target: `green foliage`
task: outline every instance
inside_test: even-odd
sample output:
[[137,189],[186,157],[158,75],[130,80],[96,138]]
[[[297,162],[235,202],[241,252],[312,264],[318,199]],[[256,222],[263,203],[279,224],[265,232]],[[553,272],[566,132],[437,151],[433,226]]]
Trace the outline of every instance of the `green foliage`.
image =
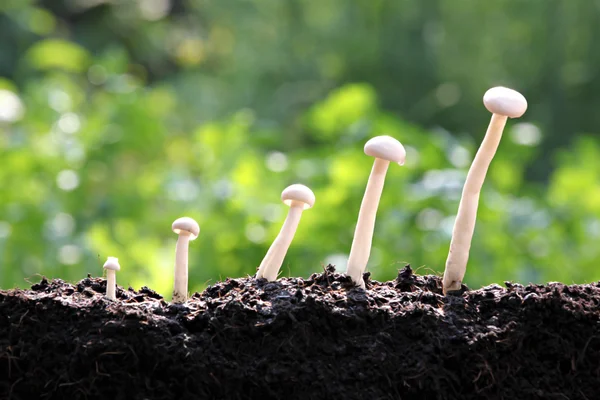
[[[316,207],[305,212],[281,274],[307,276],[329,262],[345,261],[372,161],[361,148],[372,135],[388,134],[399,139],[408,149],[406,166],[390,166],[379,210],[369,269],[377,280],[392,279],[405,262],[425,273],[442,273],[465,174],[482,137],[489,115],[479,100],[485,88],[515,75],[519,90],[545,68],[541,60],[518,46],[507,55],[493,50],[501,39],[511,44],[539,35],[540,25],[527,25],[537,8],[531,2],[524,17],[512,15],[510,1],[449,8],[450,3],[371,2],[353,4],[332,0],[323,2],[241,2],[235,7],[190,0],[183,10],[145,9],[142,2],[99,3],[94,8],[69,9],[68,3],[8,2],[0,7],[0,26],[19,40],[0,56],[0,183],[0,287],[26,286],[24,279],[38,274],[70,280],[100,274],[106,256],[118,256],[122,269],[117,278],[120,285],[149,286],[167,295],[171,292],[176,235],[170,231],[171,222],[184,214],[197,219],[202,230],[198,239],[190,244],[190,286],[193,291],[224,277],[253,274],[280,227],[288,209],[278,200],[281,190],[291,183],[301,182],[315,190]],[[520,120],[510,122],[484,187],[466,280],[472,287],[505,280],[581,282],[600,279],[595,263],[600,257],[600,146],[596,138],[582,134],[552,157],[552,143],[563,143],[549,126],[556,121],[545,116],[555,106],[530,100],[530,111]],[[477,35],[465,20],[494,19],[501,16],[506,24]],[[517,71],[499,55],[523,59],[523,71]],[[583,82],[566,75],[564,79],[573,89]],[[388,51],[395,46],[406,51],[404,57]],[[397,23],[400,31],[392,38],[386,34]],[[434,8],[414,4],[439,4]],[[464,58],[451,57],[459,50]],[[401,116],[388,110],[402,109]],[[443,39],[451,27],[452,37]]]

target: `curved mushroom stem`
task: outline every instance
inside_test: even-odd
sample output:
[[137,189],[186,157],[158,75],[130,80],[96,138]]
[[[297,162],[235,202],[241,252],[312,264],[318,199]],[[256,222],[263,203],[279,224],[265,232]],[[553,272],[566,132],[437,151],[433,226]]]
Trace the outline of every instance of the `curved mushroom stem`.
[[360,209],[352,245],[349,256],[346,274],[350,276],[355,283],[365,289],[365,284],[362,276],[366,268],[369,259],[377,211],[378,206],[384,185],[386,173],[390,162],[382,159],[376,158],[370,175]]
[[190,235],[183,232],[179,235],[176,245],[175,268],[174,288],[172,298],[172,302],[177,303],[183,303],[187,300],[188,284],[188,255]]
[[493,114],[485,136],[470,168],[465,182],[453,230],[451,242],[443,279],[443,293],[460,289],[466,270],[470,248],[475,226],[480,192],[489,166],[495,154],[502,136],[503,130],[507,121],[507,117],[499,114]]
[[290,210],[278,235],[272,244],[259,267],[257,278],[264,278],[270,281],[276,280],[283,261],[296,232],[305,204],[297,201],[293,201],[290,206]]
[[116,272],[115,270],[107,269],[107,278],[106,297],[111,300],[116,300]]

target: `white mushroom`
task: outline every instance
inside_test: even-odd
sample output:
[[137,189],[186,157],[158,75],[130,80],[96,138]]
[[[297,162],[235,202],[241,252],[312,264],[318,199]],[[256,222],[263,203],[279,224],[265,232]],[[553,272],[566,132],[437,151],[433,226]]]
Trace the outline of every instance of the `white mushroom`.
[[188,292],[188,255],[189,241],[197,238],[199,234],[200,230],[198,223],[190,217],[182,217],[173,222],[172,227],[173,232],[179,235],[176,246],[174,287],[172,299],[173,303],[182,303],[187,300]]
[[116,271],[120,271],[120,266],[117,258],[113,257],[108,257],[103,267],[106,271],[107,275],[106,297],[111,300],[116,300]]
[[365,288],[363,277],[370,255],[377,210],[383,188],[388,167],[391,161],[403,166],[406,156],[406,152],[402,144],[397,140],[389,136],[379,136],[371,139],[364,145],[364,153],[375,158],[373,166],[359,212],[358,219],[347,265],[347,274],[360,287]]
[[284,203],[290,207],[287,217],[278,235],[262,261],[258,269],[257,278],[264,278],[270,281],[275,281],[288,249],[293,239],[299,223],[303,210],[310,208],[315,204],[315,194],[307,187],[300,184],[295,184],[286,188],[282,193],[281,198]]
[[466,271],[470,248],[475,226],[479,197],[482,186],[489,166],[498,147],[507,118],[517,118],[523,115],[527,108],[527,102],[523,95],[514,90],[503,87],[495,87],[487,91],[483,98],[484,105],[492,114],[491,120],[484,138],[469,170],[464,186],[454,227],[443,279],[443,289],[444,295],[449,291],[459,290]]

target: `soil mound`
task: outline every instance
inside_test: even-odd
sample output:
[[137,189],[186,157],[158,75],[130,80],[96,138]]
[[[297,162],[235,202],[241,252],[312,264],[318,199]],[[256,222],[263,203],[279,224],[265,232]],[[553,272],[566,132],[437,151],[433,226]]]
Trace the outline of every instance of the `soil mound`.
[[252,278],[228,279],[192,296],[185,305],[169,304],[148,287],[138,291],[118,289],[116,303],[105,299],[105,279],[87,278],[74,285],[58,280],[43,280],[28,290],[0,291],[0,398],[25,399],[322,399],[597,399],[600,386],[600,284],[568,285],[557,283],[524,286],[519,284],[493,285],[472,292],[466,289],[444,298],[439,276],[416,276],[408,265],[391,282],[367,281],[367,290],[353,288],[348,278],[329,265],[322,274],[314,274],[309,278],[283,278],[274,283]]

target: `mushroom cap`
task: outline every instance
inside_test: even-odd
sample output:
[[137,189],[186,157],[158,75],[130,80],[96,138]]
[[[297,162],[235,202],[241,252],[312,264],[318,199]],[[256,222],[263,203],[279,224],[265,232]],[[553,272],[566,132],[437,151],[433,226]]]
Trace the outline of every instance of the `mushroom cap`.
[[379,136],[372,138],[365,144],[364,149],[365,154],[377,158],[382,159],[402,165],[405,163],[406,153],[404,146],[396,139],[390,136],[385,135],[383,136]]
[[114,257],[108,257],[107,260],[103,266],[104,269],[112,270],[116,271],[120,271],[120,265],[118,261],[118,258]]
[[315,196],[311,189],[304,185],[300,184],[293,184],[284,189],[281,195],[281,199],[286,205],[290,206],[294,200],[296,201],[304,203],[304,209],[310,208],[314,205],[315,201]]
[[174,221],[172,225],[172,231],[179,235],[186,235],[190,236],[190,240],[194,240],[198,237],[200,230],[198,223],[193,219],[189,217],[181,217]]
[[527,102],[524,96],[520,93],[514,90],[504,87],[495,87],[490,89],[484,94],[483,99],[484,105],[490,112],[512,118],[517,118],[523,115],[527,108]]

